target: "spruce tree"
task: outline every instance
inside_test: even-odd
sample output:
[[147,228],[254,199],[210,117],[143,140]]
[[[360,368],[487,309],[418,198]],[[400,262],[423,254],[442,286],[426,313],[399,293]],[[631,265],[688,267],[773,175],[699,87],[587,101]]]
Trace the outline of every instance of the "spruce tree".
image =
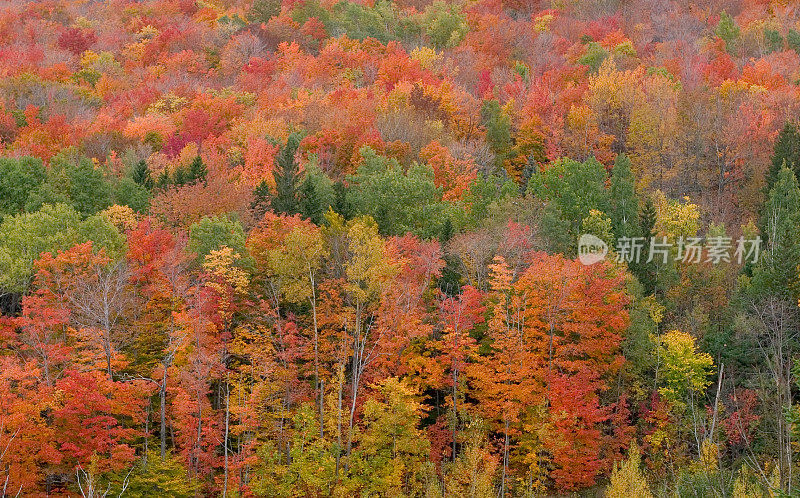
[[297,188],[299,180],[299,168],[297,163],[295,157],[301,138],[300,134],[296,133],[292,133],[288,138],[285,146],[281,148],[277,158],[277,169],[274,174],[276,187],[276,193],[272,200],[271,206],[274,212],[288,214],[297,214],[299,211],[299,205],[297,192]]
[[765,201],[777,179],[779,172],[784,165],[793,171],[797,177],[800,173],[800,132],[796,124],[787,122],[779,134],[775,142],[770,167],[768,171],[764,189]]
[[168,188],[171,184],[171,178],[168,169],[165,168],[162,172],[158,177],[156,181],[156,189],[161,190]]
[[269,209],[271,205],[272,193],[269,185],[266,180],[262,180],[253,192],[253,199],[251,202],[250,207],[256,219],[260,220]]
[[624,154],[620,154],[616,158],[612,172],[610,184],[611,196],[611,209],[610,214],[614,235],[618,237],[635,237],[641,233],[638,219],[639,207],[639,201],[635,191],[635,182],[631,167],[630,159]]
[[172,180],[172,184],[176,186],[182,186],[186,184],[187,180],[187,176],[186,172],[182,166],[178,166],[173,173]]
[[325,211],[313,180],[308,175],[299,187],[299,213],[305,218],[318,225],[322,223],[323,217]]
[[187,176],[187,183],[194,183],[201,182],[205,183],[207,176],[207,167],[203,162],[201,156],[196,156],[190,165],[189,170]]
[[149,190],[152,190],[154,186],[154,183],[148,166],[145,160],[140,160],[134,167],[131,174],[133,181]]
[[341,215],[346,219],[350,219],[353,215],[353,208],[347,196],[348,188],[342,181],[337,181],[334,185],[334,203],[333,210],[337,213]]
[[753,271],[752,290],[761,295],[768,294],[796,298],[797,294],[798,268],[800,264],[800,188],[795,174],[788,167],[782,167],[762,211],[761,226],[763,240],[759,260],[755,265]]
[[[657,217],[657,212],[654,203],[650,197],[646,197],[642,205],[639,215],[639,224],[637,236],[644,236],[644,246],[649,248],[650,239],[655,236],[655,225]],[[656,292],[657,282],[657,268],[654,262],[647,263],[645,257],[639,261],[630,263],[629,267],[632,272],[637,278],[643,287],[645,295],[651,295]]]

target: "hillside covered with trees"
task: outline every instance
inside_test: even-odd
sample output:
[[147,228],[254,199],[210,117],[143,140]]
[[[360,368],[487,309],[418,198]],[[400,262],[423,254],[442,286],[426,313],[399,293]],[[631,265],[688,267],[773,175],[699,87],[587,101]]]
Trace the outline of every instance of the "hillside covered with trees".
[[612,497],[767,497],[800,495],[800,7],[789,0],[0,0],[0,496],[449,497],[607,496]]

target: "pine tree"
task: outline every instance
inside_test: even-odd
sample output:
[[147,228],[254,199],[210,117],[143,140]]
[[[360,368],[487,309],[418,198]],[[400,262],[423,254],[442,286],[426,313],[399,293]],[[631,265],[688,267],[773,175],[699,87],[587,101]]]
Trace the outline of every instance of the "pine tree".
[[205,183],[207,176],[207,167],[203,162],[201,156],[196,156],[190,165],[189,170],[187,176],[187,183],[191,184],[199,182]]
[[777,180],[779,172],[784,165],[793,171],[797,177],[800,172],[800,131],[795,123],[787,122],[779,134],[775,142],[770,167],[767,174],[764,190],[765,201]]
[[172,184],[176,186],[182,186],[186,184],[187,180],[187,176],[186,172],[182,166],[178,166],[175,170],[172,177]]
[[253,212],[255,219],[260,220],[269,209],[271,205],[272,193],[269,185],[266,180],[262,180],[254,190],[253,195],[253,200],[251,201],[250,208]]
[[348,190],[346,185],[342,181],[338,181],[334,184],[335,204],[332,209],[346,219],[352,218],[353,214],[353,209],[351,204],[348,199],[347,192]]
[[[645,295],[651,295],[656,291],[657,279],[656,268],[654,262],[647,263],[645,258],[638,262],[634,261],[629,266],[632,272],[643,286]],[[655,234],[655,225],[657,217],[657,212],[652,199],[648,196],[641,207],[639,215],[639,234],[645,238],[644,243],[647,247],[650,240]]]
[[614,235],[618,237],[635,237],[641,233],[638,221],[639,201],[635,191],[635,182],[631,167],[630,159],[624,154],[620,154],[616,158],[611,177],[611,209],[610,214]]
[[782,167],[762,211],[761,230],[763,242],[760,258],[753,271],[753,291],[760,294],[764,293],[787,296],[797,296],[797,269],[800,264],[800,188],[795,174],[788,167]]
[[325,211],[313,181],[308,175],[299,187],[299,213],[305,218],[318,225],[322,224],[323,216]]
[[143,186],[149,190],[152,190],[154,186],[154,183],[148,166],[145,160],[140,160],[134,167],[131,174],[131,178],[138,184]]
[[167,188],[171,185],[171,178],[168,170],[165,168],[162,172],[157,178],[155,187],[159,190],[163,190]]
[[287,140],[286,145],[280,149],[277,159],[277,168],[275,175],[276,193],[272,200],[271,207],[276,213],[295,214],[299,213],[299,204],[298,200],[297,189],[299,178],[299,169],[295,157],[301,139],[301,135],[297,133],[292,133]]
[[441,244],[445,244],[453,237],[455,230],[452,222],[450,218],[451,217],[447,217],[442,224],[439,236],[439,240]]

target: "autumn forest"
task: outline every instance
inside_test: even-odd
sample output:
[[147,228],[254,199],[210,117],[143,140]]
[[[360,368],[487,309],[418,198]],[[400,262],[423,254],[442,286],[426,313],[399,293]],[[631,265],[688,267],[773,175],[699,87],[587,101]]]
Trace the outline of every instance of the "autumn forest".
[[537,497],[800,497],[800,6],[793,0],[0,0],[0,497]]

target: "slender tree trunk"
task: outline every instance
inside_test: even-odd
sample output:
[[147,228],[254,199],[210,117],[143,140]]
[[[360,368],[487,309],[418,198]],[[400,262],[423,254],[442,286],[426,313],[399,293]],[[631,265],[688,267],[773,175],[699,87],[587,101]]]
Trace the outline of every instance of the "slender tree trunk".
[[340,465],[342,442],[342,424],[343,426],[342,417],[343,398],[344,378],[344,367],[341,363],[338,367],[338,388],[337,411],[337,441],[336,464],[336,470],[335,474],[338,480]]
[[145,423],[145,433],[143,461],[143,466],[146,470],[147,467],[148,451],[150,432],[149,431],[149,425],[152,399],[148,398]]
[[458,370],[457,368],[453,368],[453,389],[452,393],[453,399],[453,411],[454,417],[452,435],[452,448],[451,461],[454,462],[456,457],[457,441],[458,419],[457,396]]
[[228,441],[229,437],[229,421],[230,417],[229,404],[229,399],[230,387],[226,374],[225,408],[225,423],[224,438],[223,442],[224,446],[224,477],[223,498],[227,498],[228,485],[229,463]]
[[162,462],[166,456],[166,397],[167,375],[167,366],[165,362],[163,376],[160,387],[160,454]]
[[505,488],[507,475],[507,471],[509,459],[508,457],[509,441],[509,421],[507,415],[505,418],[504,451],[503,454],[503,465],[500,497],[503,498],[505,497]]
[[316,305],[315,284],[313,273],[309,265],[309,277],[311,288],[311,295],[310,302],[312,311],[314,334],[314,348],[315,388],[318,394],[320,434],[320,438],[324,438],[324,425],[323,390],[321,386],[319,371],[319,335],[317,315]]

